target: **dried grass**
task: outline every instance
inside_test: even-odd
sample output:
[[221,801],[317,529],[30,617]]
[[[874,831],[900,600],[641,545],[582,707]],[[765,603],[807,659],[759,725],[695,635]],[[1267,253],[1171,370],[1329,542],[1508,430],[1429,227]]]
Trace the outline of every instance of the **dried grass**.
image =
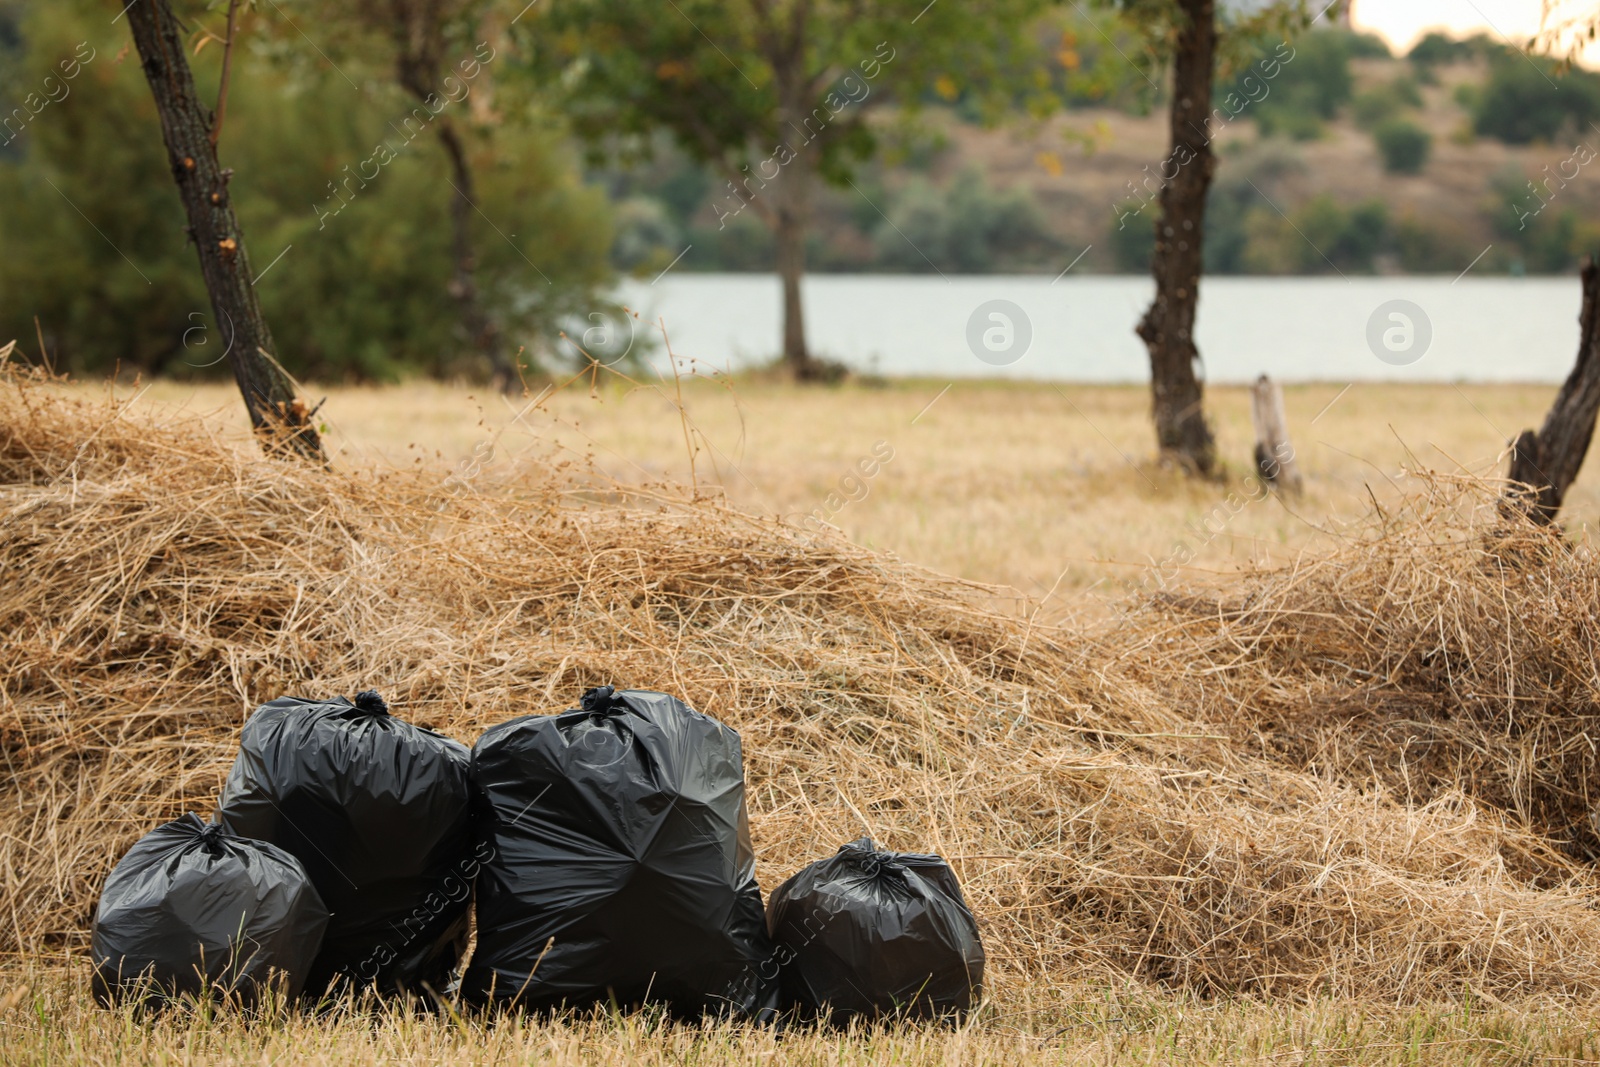
[[[448,488],[439,469],[324,471],[261,459],[204,424],[166,424],[142,408],[76,399],[13,371],[0,386],[0,746],[7,770],[0,792],[0,952],[82,951],[98,887],[121,851],[159,819],[210,807],[249,709],[272,696],[382,690],[397,713],[467,741],[512,714],[569,707],[583,687],[606,682],[670,690],[742,732],[761,879],[768,886],[865,829],[893,847],[939,850],[956,864],[985,931],[992,988],[1003,1006],[1086,981],[1138,982],[1197,993],[1374,998],[1401,1004],[1454,995],[1590,997],[1600,991],[1600,925],[1593,869],[1543,834],[1572,823],[1588,772],[1567,731],[1591,690],[1596,564],[1583,553],[1554,553],[1530,531],[1513,537],[1545,553],[1518,571],[1497,566],[1457,485],[1337,554],[1202,595],[1154,604],[1099,630],[1044,629],[992,608],[992,591],[931,574],[835,538],[752,517],[670,486],[620,488],[576,468],[532,467]],[[1410,722],[1429,695],[1440,708],[1477,707],[1449,736],[1478,763],[1379,758],[1383,723]],[[1530,755],[1507,763],[1489,743],[1511,707]],[[1565,619],[1553,649],[1533,627]],[[1551,717],[1528,736],[1530,707]],[[1345,726],[1357,706],[1373,730]]]
[[[1212,722],[1228,724],[1237,741],[1258,746],[1291,766],[1325,770],[1417,802],[1461,791],[1513,815],[1575,860],[1600,860],[1600,766],[1596,746],[1600,741],[1600,564],[1587,542],[1572,543],[1548,528],[1500,526],[1497,485],[1470,478],[1424,474],[1401,512],[1357,529],[1336,551],[1302,561],[1288,573],[1253,575],[1204,597],[1169,600],[1161,605],[1195,658],[1213,668],[1169,690]],[[1568,874],[1557,864],[1551,877]]]

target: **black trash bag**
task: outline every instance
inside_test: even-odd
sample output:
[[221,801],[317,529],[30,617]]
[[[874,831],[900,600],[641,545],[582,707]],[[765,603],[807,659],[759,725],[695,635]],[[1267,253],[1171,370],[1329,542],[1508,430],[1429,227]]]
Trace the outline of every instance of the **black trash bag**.
[[244,1006],[255,1006],[270,987],[290,998],[298,996],[322,939],[329,915],[300,863],[291,854],[264,842],[237,837],[191,813],[152,831],[133,846],[108,877],[100,897],[92,936],[93,994],[104,1006],[132,996],[150,1003],[186,994],[235,999]]
[[466,945],[470,888],[478,866],[472,858],[470,752],[464,745],[391,716],[384,701],[370,689],[355,698],[314,701],[286,696],[260,706],[243,727],[239,754],[219,798],[218,819],[233,832],[274,843],[299,858],[331,912],[327,933],[306,984],[307,994],[320,995],[336,980],[421,993],[424,983],[443,991]]
[[768,926],[776,946],[784,1002],[806,1015],[831,1015],[836,1022],[893,1015],[921,1019],[964,1015],[980,997],[985,955],[974,918],[951,868],[937,855],[879,851],[869,837],[843,845],[834,856],[810,864],[773,891],[768,906]]
[[745,806],[741,745],[736,732],[663,693],[604,687],[585,692],[581,710],[517,718],[489,729],[473,748],[473,775],[489,809],[479,824],[487,855],[476,887],[477,944],[461,985],[468,1001],[536,1009],[657,1001],[682,1018],[719,1012],[761,1018],[776,1006],[775,974],[759,973],[770,955]]

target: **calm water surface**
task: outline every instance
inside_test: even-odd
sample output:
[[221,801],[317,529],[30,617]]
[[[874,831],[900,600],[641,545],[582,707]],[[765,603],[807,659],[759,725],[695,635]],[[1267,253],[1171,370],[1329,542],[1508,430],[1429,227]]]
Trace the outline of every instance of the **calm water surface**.
[[[1577,278],[1465,278],[1212,278],[1204,279],[1197,332],[1207,380],[1245,383],[1264,371],[1283,381],[1561,381],[1575,362],[1581,294]],[[956,377],[988,376],[1083,382],[1140,382],[1149,379],[1145,350],[1132,331],[1153,293],[1153,282],[1142,276],[953,276],[815,275],[805,282],[807,322],[812,349],[856,368],[889,376]],[[780,348],[780,290],[775,276],[674,273],[654,282],[625,282],[618,297],[649,320],[664,316],[674,352],[732,370],[768,358]],[[995,365],[976,358],[966,339],[974,312],[990,300],[1006,300],[1020,308],[1033,335],[1025,353],[1009,364]],[[1401,366],[1380,360],[1368,343],[1369,322],[1381,306],[1399,299],[1420,307],[1433,336],[1421,358]],[[1381,316],[1378,336],[1393,328],[1393,344],[1405,344],[1407,324]],[[977,332],[999,325],[993,342],[1005,346],[1004,324],[984,318]],[[1423,326],[1410,324],[1413,346]],[[1021,334],[1013,323],[1011,343]]]

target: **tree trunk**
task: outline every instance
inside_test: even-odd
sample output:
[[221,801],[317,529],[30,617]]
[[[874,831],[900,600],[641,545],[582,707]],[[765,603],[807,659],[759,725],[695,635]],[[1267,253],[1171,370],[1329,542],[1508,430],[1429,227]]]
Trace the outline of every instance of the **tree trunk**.
[[1581,272],[1582,294],[1579,348],[1575,367],[1561,387],[1539,431],[1524,430],[1513,445],[1508,478],[1513,485],[1502,503],[1503,514],[1524,516],[1539,524],[1553,524],[1566,492],[1578,474],[1592,438],[1600,405],[1600,268],[1592,255]]
[[[774,226],[777,267],[782,282],[783,304],[783,362],[797,378],[805,381],[817,377],[815,361],[811,358],[807,344],[803,310],[801,285],[805,269],[805,226],[800,214],[788,205],[779,205]],[[780,177],[799,177],[786,175]]]
[[456,194],[451,203],[454,271],[449,290],[458,305],[463,326],[473,347],[483,354],[489,363],[495,387],[504,392],[511,391],[521,382],[516,367],[507,356],[496,323],[483,307],[475,282],[475,256],[472,249],[470,225],[476,202],[474,185],[464,146],[450,118],[440,118],[437,129],[438,136],[450,160]]
[[805,29],[803,5],[796,8],[794,19],[780,45],[775,39],[768,58],[773,67],[778,97],[777,126],[796,153],[767,185],[773,190],[773,205],[767,217],[774,235],[776,267],[783,287],[783,364],[797,380],[810,381],[828,378],[830,367],[811,356],[806,337],[801,286],[806,264],[806,238],[810,220],[810,183],[815,159],[806,123],[809,88],[804,75]]
[[218,328],[223,332],[228,359],[261,446],[270,455],[294,454],[325,464],[326,458],[304,402],[295,395],[293,384],[275,361],[275,349],[255,292],[241,228],[230,203],[227,184],[232,172],[221,170],[210,136],[213,115],[198,97],[176,19],[167,0],[143,0],[125,11],[159,115],[164,139]]
[[1151,362],[1153,413],[1161,455],[1205,476],[1215,468],[1215,443],[1203,413],[1201,385],[1194,370],[1198,355],[1193,336],[1202,259],[1202,239],[1206,199],[1216,162],[1210,150],[1209,121],[1216,36],[1213,0],[1179,0],[1187,20],[1177,39],[1170,121],[1172,153],[1160,170],[1163,180],[1152,267],[1157,295],[1136,330],[1147,346]]

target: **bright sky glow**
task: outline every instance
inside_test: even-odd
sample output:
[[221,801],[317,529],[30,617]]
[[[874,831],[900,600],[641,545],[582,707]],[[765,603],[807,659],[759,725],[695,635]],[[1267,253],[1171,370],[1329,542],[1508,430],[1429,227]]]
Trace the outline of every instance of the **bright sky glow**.
[[[1353,0],[1352,21],[1357,28],[1376,33],[1386,39],[1397,53],[1403,53],[1420,37],[1431,30],[1441,30],[1453,36],[1464,36],[1483,31],[1521,45],[1539,31],[1546,0]],[[1552,6],[1558,24],[1585,13],[1600,14],[1600,0],[1558,0]],[[1586,66],[1600,67],[1600,44],[1591,44],[1584,55]]]

